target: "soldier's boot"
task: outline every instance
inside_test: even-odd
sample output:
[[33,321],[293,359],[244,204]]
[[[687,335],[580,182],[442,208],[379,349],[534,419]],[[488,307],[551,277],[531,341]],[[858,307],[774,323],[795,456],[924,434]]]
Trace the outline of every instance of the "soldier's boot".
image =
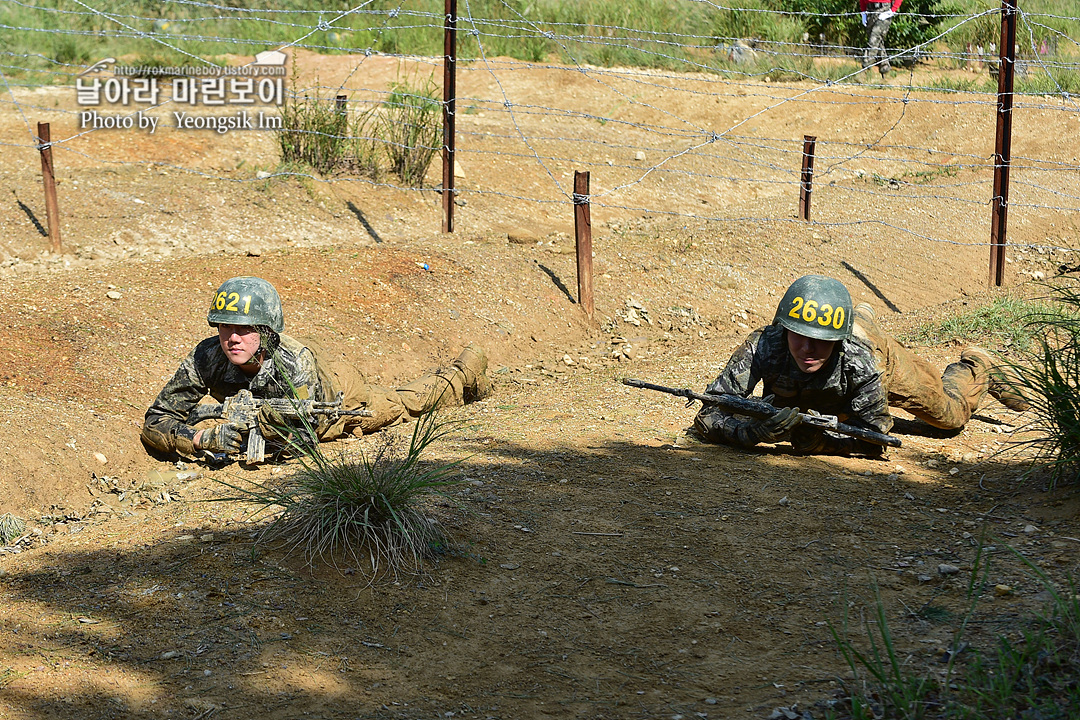
[[973,363],[977,363],[981,371],[985,371],[987,375],[989,394],[1009,409],[1020,412],[1030,409],[1030,403],[1023,390],[1022,382],[1013,368],[997,362],[989,352],[977,347],[969,347],[962,353],[961,358],[968,357]]
[[411,416],[415,417],[440,407],[460,405],[480,399],[491,393],[491,384],[486,375],[487,359],[483,350],[475,344],[469,344],[449,366],[419,378],[396,389],[396,393]]
[[464,348],[457,358],[453,361],[452,366],[460,370],[464,376],[463,393],[463,401],[467,403],[482,399],[491,394],[492,390],[491,382],[486,373],[488,364],[486,353],[479,345],[472,343]]

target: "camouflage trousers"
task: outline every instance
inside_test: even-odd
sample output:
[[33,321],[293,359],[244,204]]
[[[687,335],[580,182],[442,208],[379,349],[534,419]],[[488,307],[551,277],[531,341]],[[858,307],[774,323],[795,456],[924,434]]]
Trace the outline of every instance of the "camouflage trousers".
[[885,37],[894,18],[880,19],[879,13],[890,9],[890,3],[870,3],[868,6],[866,30],[867,34],[867,47],[864,53],[862,65],[867,68],[879,63],[877,67],[881,74],[885,75],[891,69],[888,58],[888,53],[885,47]]
[[331,352],[317,341],[302,339],[302,343],[310,349],[315,356],[321,384],[328,389],[328,396],[333,397],[339,392],[343,392],[343,408],[348,409],[366,408],[374,413],[373,417],[343,417],[320,433],[320,440],[331,440],[346,434],[359,435],[372,432],[424,414],[441,407],[458,406],[487,393],[486,358],[480,350],[471,345],[449,366],[424,375],[402,386],[393,389],[369,384],[361,373],[339,352]]
[[984,350],[969,348],[963,351],[958,362],[951,363],[940,376],[930,363],[916,355],[878,327],[871,307],[864,303],[855,307],[853,333],[873,349],[878,368],[883,374],[883,384],[887,391],[889,405],[903,409],[932,426],[944,429],[959,429],[964,427],[981,402],[989,387],[992,360]]

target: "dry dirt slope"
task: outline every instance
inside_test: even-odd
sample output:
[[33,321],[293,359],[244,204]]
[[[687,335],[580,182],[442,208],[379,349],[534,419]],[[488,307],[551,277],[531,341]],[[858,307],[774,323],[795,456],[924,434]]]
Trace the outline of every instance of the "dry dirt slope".
[[[890,610],[899,644],[914,663],[935,661],[955,630],[980,529],[994,534],[990,583],[1010,585],[1010,595],[986,592],[970,639],[982,643],[1039,603],[1040,587],[1025,576],[1002,544],[1013,544],[1057,578],[1075,568],[1076,502],[1016,481],[1023,465],[994,454],[1022,418],[989,405],[961,436],[948,438],[903,425],[905,446],[882,463],[672,445],[692,413],[670,398],[626,389],[614,381],[623,374],[701,388],[747,329],[768,320],[779,292],[796,276],[812,270],[844,278],[858,299],[877,303],[891,328],[982,301],[985,249],[924,243],[914,235],[845,224],[810,226],[792,222],[789,200],[737,198],[744,217],[778,217],[778,222],[658,223],[595,215],[598,320],[590,325],[573,303],[574,262],[566,239],[534,207],[521,209],[545,245],[510,245],[477,200],[456,237],[435,235],[435,203],[389,189],[290,182],[235,184],[157,168],[134,175],[85,168],[82,181],[144,200],[113,207],[69,194],[71,244],[103,250],[66,258],[39,258],[40,239],[20,205],[4,205],[5,246],[19,258],[0,280],[0,509],[28,516],[32,535],[0,558],[0,717],[499,717],[764,717],[775,707],[822,700],[844,670],[821,622],[864,611],[875,578]],[[220,495],[220,480],[271,479],[274,470],[201,469],[195,479],[145,455],[136,439],[143,409],[186,351],[206,333],[202,308],[220,280],[243,272],[269,277],[282,291],[290,330],[340,342],[372,376],[394,384],[477,339],[490,349],[496,394],[461,413],[469,429],[435,450],[436,459],[464,458],[462,483],[439,508],[454,542],[427,576],[366,588],[360,574],[308,569],[276,552],[252,554],[245,507],[199,501]],[[954,223],[956,238],[977,236],[977,212],[936,204],[932,195],[896,223]],[[823,217],[857,219],[867,208],[847,207],[822,190],[814,204]],[[1052,257],[1017,254],[1011,269],[1053,271]],[[2,160],[6,180],[23,193],[20,170]],[[927,350],[938,363],[952,359],[955,347]],[[188,149],[213,159],[219,146]],[[353,453],[362,442],[335,445]]]

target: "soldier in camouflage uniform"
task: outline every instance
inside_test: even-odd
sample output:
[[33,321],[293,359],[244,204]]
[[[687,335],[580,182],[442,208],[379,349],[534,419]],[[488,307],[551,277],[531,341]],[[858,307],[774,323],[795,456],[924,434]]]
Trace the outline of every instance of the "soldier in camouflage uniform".
[[899,11],[903,0],[889,0],[885,2],[874,2],[870,0],[860,0],[859,5],[862,23],[867,31],[867,48],[864,54],[862,64],[864,70],[876,64],[882,77],[886,77],[890,70],[889,56],[885,46],[885,38],[893,19]]
[[726,367],[705,392],[749,397],[760,380],[773,405],[781,409],[773,417],[760,420],[743,418],[712,405],[703,407],[695,419],[694,430],[702,439],[745,447],[788,440],[798,453],[879,455],[884,447],[801,424],[798,409],[837,416],[842,422],[887,434],[893,425],[888,405],[900,407],[937,428],[960,429],[965,425],[987,391],[1014,410],[1026,410],[1027,402],[1014,390],[1005,373],[985,350],[972,347],[963,351],[959,362],[951,363],[940,377],[928,363],[879,330],[871,307],[865,303],[853,308],[848,291],[838,280],[810,274],[794,282],[780,301],[773,324],[755,331],[733,354]]
[[[343,435],[370,432],[445,405],[460,404],[481,398],[490,392],[486,356],[480,348],[470,344],[450,366],[393,389],[367,384],[362,375],[338,353],[331,352],[313,340],[302,341],[282,333],[284,326],[281,302],[275,287],[260,278],[240,277],[227,280],[214,295],[206,320],[219,334],[204,340],[194,348],[145,414],[141,440],[150,448],[166,453],[174,451],[193,458],[205,451],[230,454],[241,450],[245,429],[227,422],[199,430],[186,423],[191,411],[207,394],[219,402],[245,388],[256,398],[279,398],[314,399],[322,402],[335,400],[338,392],[344,393],[343,410],[365,408],[373,412],[373,417],[345,416],[333,422],[322,416],[313,430],[320,440],[331,440]],[[268,438],[278,435],[280,417],[259,418]],[[305,427],[296,427],[295,432],[307,434]]]

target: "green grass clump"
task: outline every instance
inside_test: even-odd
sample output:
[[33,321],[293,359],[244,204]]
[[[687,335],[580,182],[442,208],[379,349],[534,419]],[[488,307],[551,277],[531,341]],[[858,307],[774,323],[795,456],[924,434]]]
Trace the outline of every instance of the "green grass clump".
[[10,513],[5,513],[0,516],[0,545],[6,545],[20,537],[25,532],[26,524],[24,520]]
[[1017,620],[1017,641],[1004,633],[997,636],[991,647],[981,650],[961,641],[969,624],[973,621],[980,594],[987,588],[988,569],[980,544],[967,588],[967,612],[959,621],[943,667],[917,666],[895,644],[884,605],[876,588],[870,617],[863,621],[866,650],[858,650],[848,634],[846,612],[840,632],[830,623],[833,638],[853,674],[854,682],[845,682],[841,698],[830,702],[825,717],[837,720],[983,720],[990,718],[1069,720],[1080,716],[1080,604],[1075,583],[1070,578],[1061,591],[1041,569],[1010,548],[1051,597],[1045,611]]
[[419,417],[406,448],[389,432],[383,435],[373,455],[363,454],[358,462],[341,457],[327,457],[318,446],[295,447],[300,456],[300,468],[283,481],[275,484],[225,484],[238,493],[221,499],[253,502],[260,506],[256,514],[282,509],[261,533],[256,543],[283,547],[288,552],[300,552],[311,565],[320,560],[335,564],[344,561],[355,567],[370,566],[372,580],[385,573],[418,572],[431,552],[446,539],[436,520],[426,514],[423,503],[442,488],[455,483],[458,462],[432,463],[421,459],[426,448],[456,430],[458,423],[437,419],[435,412]]
[[1029,347],[1031,343],[1040,333],[1039,328],[1030,324],[1029,320],[1037,314],[1050,310],[1050,306],[1042,302],[1025,300],[1017,297],[1006,296],[995,299],[988,304],[955,316],[926,323],[897,338],[907,345],[934,345],[952,342],[976,342],[981,345],[994,346],[1011,346],[1019,349]]
[[430,77],[425,84],[402,81],[392,84],[390,95],[383,103],[384,115],[380,124],[380,135],[383,140],[391,171],[407,185],[420,186],[436,152],[441,149],[442,121],[442,104],[437,96],[438,89]]
[[1049,470],[1051,486],[1061,481],[1075,482],[1080,475],[1080,281],[1070,278],[1062,278],[1049,286],[1048,307],[1028,317],[1026,328],[1037,338],[1034,346],[1013,367],[1019,389],[1032,405],[1031,412],[1035,419],[1025,427],[1033,437],[1022,439],[1019,444],[1035,448],[1034,467]]
[[295,93],[286,99],[281,110],[282,129],[277,132],[281,161],[284,165],[297,164],[307,166],[324,175],[351,173],[378,179],[382,176],[384,167],[409,186],[420,186],[435,155],[442,147],[442,104],[437,95],[438,89],[430,76],[424,84],[408,79],[394,83],[382,105],[360,112],[350,111],[345,103],[340,105],[335,98]]
[[281,108],[282,129],[276,133],[282,163],[308,166],[325,175],[341,172],[350,172],[378,179],[379,173],[376,144],[371,134],[374,125],[372,113],[350,113],[347,108],[338,105],[335,98],[323,98],[317,94],[287,97]]

